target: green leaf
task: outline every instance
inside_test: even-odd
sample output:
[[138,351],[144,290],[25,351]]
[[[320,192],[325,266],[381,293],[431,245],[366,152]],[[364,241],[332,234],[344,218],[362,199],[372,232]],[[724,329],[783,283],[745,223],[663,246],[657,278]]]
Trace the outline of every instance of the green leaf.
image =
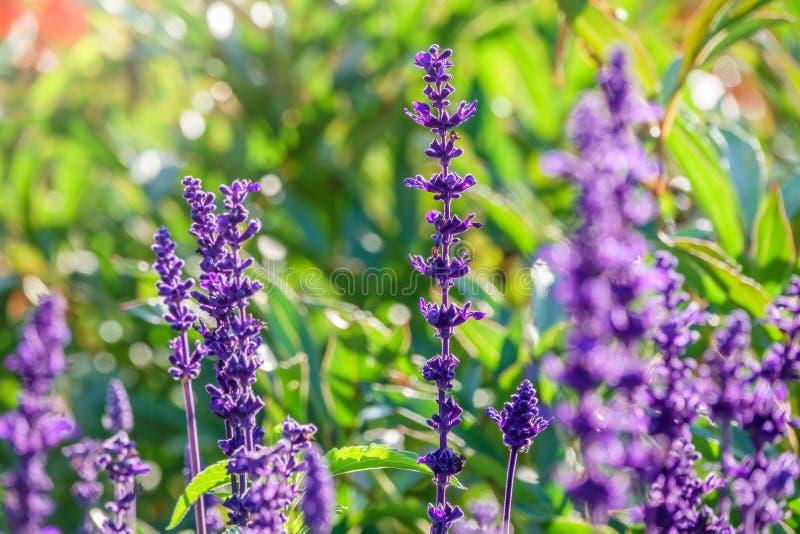
[[790,222],[786,213],[780,188],[777,183],[773,182],[767,195],[761,205],[753,229],[751,249],[751,254],[759,271],[759,278],[772,294],[780,290],[796,259],[796,251]]
[[324,456],[328,462],[331,474],[335,476],[358,471],[374,469],[400,469],[429,474],[433,472],[425,465],[417,463],[418,455],[412,452],[395,449],[384,445],[371,444],[367,446],[354,446],[332,449]]
[[[688,273],[701,279],[704,286],[693,288],[704,298],[726,310],[738,306],[743,308],[755,317],[762,316],[771,299],[765,289],[756,281],[744,275],[741,266],[736,263],[712,242],[694,239],[678,238],[671,240],[665,238],[665,243],[678,251],[686,253],[693,265],[693,273]],[[679,268],[685,269],[687,265],[679,265]],[[709,283],[717,287],[708,287]],[[680,255],[679,260],[684,263]]]
[[766,165],[766,156],[757,138],[739,127],[731,129],[720,129],[719,131],[724,139],[724,155],[729,173],[737,195],[743,218],[745,231],[750,232],[762,198],[766,189],[767,172]]
[[703,63],[713,58],[723,52],[734,43],[747,38],[753,35],[762,29],[786,22],[792,22],[789,17],[771,16],[772,17],[752,18],[745,18],[737,21],[715,36],[708,44],[701,54],[700,58]]
[[684,54],[684,59],[679,76],[680,81],[684,80],[693,66],[704,44],[713,34],[711,26],[714,19],[726,4],[732,3],[732,0],[706,0],[697,10],[689,25],[683,46]]
[[678,117],[666,141],[666,145],[683,170],[691,185],[694,198],[700,207],[709,218],[717,234],[722,248],[733,257],[739,256],[744,251],[744,237],[739,206],[732,183],[722,167],[719,156],[711,145],[692,129],[688,128],[682,119]]
[[[432,476],[432,472],[426,465],[417,463],[419,456],[413,452],[394,449],[390,447],[373,443],[367,446],[354,446],[332,449],[324,456],[328,462],[330,471],[333,476],[337,476],[348,473],[374,469],[398,469],[412,471]],[[452,477],[453,486],[461,489],[465,488],[456,479]]]
[[173,511],[167,530],[175,529],[181,521],[197,499],[207,492],[230,481],[230,476],[227,471],[228,460],[224,460],[211,465],[199,473],[192,480],[182,493],[177,502]]

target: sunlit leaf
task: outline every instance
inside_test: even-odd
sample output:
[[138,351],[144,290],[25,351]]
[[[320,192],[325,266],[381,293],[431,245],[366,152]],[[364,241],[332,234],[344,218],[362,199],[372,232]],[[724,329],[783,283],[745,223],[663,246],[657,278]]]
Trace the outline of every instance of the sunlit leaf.
[[224,460],[209,466],[199,473],[192,480],[184,490],[178,500],[173,510],[170,521],[166,529],[169,530],[176,528],[198,498],[207,492],[230,481],[230,476],[227,471],[228,460]]
[[768,290],[773,294],[782,288],[783,282],[790,272],[796,259],[796,251],[790,222],[786,213],[780,188],[777,183],[773,182],[767,195],[762,203],[755,221],[751,243],[751,254],[759,271],[759,278]]

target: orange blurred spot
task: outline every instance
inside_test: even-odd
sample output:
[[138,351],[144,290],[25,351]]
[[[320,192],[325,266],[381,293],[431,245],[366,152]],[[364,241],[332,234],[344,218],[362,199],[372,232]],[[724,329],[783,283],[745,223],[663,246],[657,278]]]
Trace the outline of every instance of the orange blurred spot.
[[39,27],[39,36],[41,41],[49,45],[57,44],[64,45],[70,45],[76,42],[88,29],[86,18],[87,7],[73,0],[44,0],[38,7],[35,12]]
[[23,9],[19,1],[13,0],[0,0],[0,37],[5,36],[10,30],[14,23],[22,13]]

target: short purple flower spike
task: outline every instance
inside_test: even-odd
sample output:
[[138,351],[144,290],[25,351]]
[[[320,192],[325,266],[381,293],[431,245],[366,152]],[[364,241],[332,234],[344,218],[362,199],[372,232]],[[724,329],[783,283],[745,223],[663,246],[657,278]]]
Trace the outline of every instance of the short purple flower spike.
[[527,451],[535,437],[550,425],[552,419],[547,420],[539,416],[538,401],[535,390],[530,380],[524,379],[509,402],[505,403],[501,412],[492,407],[487,408],[486,412],[489,417],[498,424],[503,435],[503,441],[510,449],[503,509],[503,533],[508,534],[510,530],[510,515],[512,503],[515,472],[518,454]]
[[454,90],[448,69],[453,66],[451,49],[440,50],[437,44],[415,55],[415,65],[425,71],[423,78],[427,85],[423,92],[430,103],[414,102],[411,110],[405,108],[405,113],[416,123],[431,130],[434,136],[425,154],[438,162],[439,168],[429,179],[419,175],[404,180],[406,186],[432,193],[434,199],[442,202],[442,210],[429,211],[425,220],[435,228],[433,252],[427,258],[417,255],[410,255],[411,265],[419,272],[433,279],[441,290],[441,303],[433,303],[420,299],[419,306],[423,317],[436,330],[435,337],[441,339],[441,352],[429,359],[420,371],[425,379],[437,384],[439,412],[426,422],[439,434],[439,448],[418,460],[433,469],[437,490],[436,503],[429,507],[432,534],[444,534],[463,514],[460,509],[447,503],[446,490],[452,476],[457,475],[464,465],[464,456],[448,447],[448,433],[461,422],[461,409],[453,397],[445,394],[452,386],[458,360],[450,351],[450,339],[456,327],[471,319],[482,319],[485,313],[470,310],[470,301],[461,306],[450,302],[449,291],[457,279],[466,276],[469,271],[469,258],[465,255],[451,256],[451,246],[459,242],[458,235],[472,228],[482,227],[470,215],[463,219],[451,212],[451,202],[477,183],[471,173],[462,177],[450,168],[452,161],[464,152],[455,145],[459,137],[453,130],[475,114],[476,102],[460,102],[453,112],[447,110]]
[[322,450],[318,445],[313,445],[305,455],[305,469],[306,475],[304,493],[301,502],[305,524],[309,530],[310,534],[329,534],[332,528],[334,513],[335,494],[333,480]]

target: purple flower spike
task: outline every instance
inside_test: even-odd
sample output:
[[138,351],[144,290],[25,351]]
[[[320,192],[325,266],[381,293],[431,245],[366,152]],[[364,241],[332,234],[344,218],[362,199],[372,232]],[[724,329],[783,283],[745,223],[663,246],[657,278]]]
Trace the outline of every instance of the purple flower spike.
[[[242,446],[249,452],[255,451],[265,432],[256,423],[256,417],[265,404],[252,390],[256,372],[262,364],[257,350],[261,343],[260,333],[264,325],[247,311],[250,298],[263,287],[261,283],[250,278],[246,274],[254,260],[242,257],[242,246],[260,230],[260,221],[250,218],[244,204],[249,194],[258,190],[258,185],[247,180],[238,180],[220,187],[224,210],[217,213],[214,194],[204,191],[199,180],[188,176],[183,181],[185,198],[190,206],[192,223],[190,233],[196,237],[202,259],[200,265],[203,273],[199,278],[198,288],[190,294],[198,302],[200,310],[213,319],[212,326],[202,320],[197,328],[204,339],[203,349],[198,345],[191,357],[199,360],[206,353],[217,358],[215,365],[217,384],[207,386],[211,401],[211,411],[225,421],[226,437],[217,443],[226,455],[231,456]],[[226,502],[235,524],[245,525],[249,513],[242,498],[247,486],[246,476],[239,476],[232,484],[233,497]]]
[[106,504],[106,509],[110,514],[104,525],[104,531],[113,533],[132,534],[136,531],[136,510],[135,506],[136,496],[136,486],[135,477],[150,472],[150,467],[141,462],[135,447],[135,442],[130,440],[127,433],[123,430],[104,442],[100,453],[97,458],[97,466],[106,471],[114,489],[114,499]]
[[512,395],[510,402],[506,402],[501,412],[491,407],[486,410],[487,415],[498,424],[503,434],[503,442],[510,448],[515,448],[525,453],[535,437],[552,423],[552,419],[547,420],[539,416],[539,411],[537,407],[538,401],[535,390],[529,380],[525,378],[519,386],[516,393]]
[[54,484],[46,472],[47,452],[64,440],[72,437],[79,431],[71,416],[62,412],[52,394],[53,381],[65,370],[64,346],[70,338],[65,320],[66,302],[60,295],[44,295],[23,327],[21,339],[16,352],[5,359],[5,367],[17,374],[22,387],[19,396],[19,408],[0,415],[0,439],[6,441],[18,459],[18,465],[2,477],[4,515],[11,532],[58,532],[54,527],[45,526],[45,521],[54,511],[54,504],[48,495]]
[[437,384],[439,413],[427,420],[427,424],[439,434],[439,448],[423,456],[418,460],[433,469],[437,489],[436,504],[429,507],[432,534],[444,534],[464,513],[446,502],[446,489],[450,482],[450,477],[459,473],[464,465],[464,456],[450,449],[447,443],[448,433],[461,422],[461,409],[453,397],[446,394],[453,386],[458,359],[450,353],[450,340],[456,328],[470,319],[483,319],[484,313],[470,310],[471,302],[466,302],[463,307],[450,302],[449,290],[457,279],[468,275],[470,259],[465,255],[451,257],[451,246],[459,242],[458,236],[471,228],[478,228],[483,225],[473,221],[474,214],[462,219],[451,212],[451,202],[477,182],[470,173],[462,177],[450,168],[452,161],[464,152],[455,145],[459,138],[454,129],[476,113],[476,101],[458,103],[455,111],[448,111],[449,97],[455,92],[448,69],[453,66],[451,49],[440,50],[437,44],[415,55],[415,65],[425,71],[423,78],[427,85],[423,92],[430,103],[414,102],[411,110],[405,108],[405,113],[416,123],[431,130],[434,136],[424,154],[437,161],[439,169],[428,179],[420,175],[404,179],[405,186],[432,193],[434,199],[442,202],[442,210],[430,210],[424,219],[435,228],[433,251],[429,257],[410,255],[411,266],[419,272],[433,279],[441,290],[441,304],[419,300],[420,311],[427,322],[436,329],[435,337],[441,339],[441,353],[429,359],[420,371],[424,378]]
[[526,452],[536,436],[549,426],[553,419],[546,420],[539,416],[538,403],[535,390],[532,384],[528,379],[524,379],[519,386],[516,393],[512,395],[510,402],[506,402],[501,412],[492,407],[487,408],[486,412],[489,417],[498,424],[503,435],[503,442],[509,447],[510,451],[507,473],[503,512],[503,533],[508,534],[510,530],[510,518],[513,496],[513,489],[517,459],[520,452]]
[[109,384],[107,395],[106,412],[102,419],[103,427],[109,432],[114,433],[123,430],[129,433],[134,427],[133,413],[127,393],[122,383],[117,379],[112,379]]
[[310,534],[329,534],[332,530],[335,495],[333,480],[322,450],[315,444],[308,451],[305,457],[305,469],[306,475],[304,492],[301,503],[304,516],[304,523],[309,529]]
[[[559,418],[578,439],[584,470],[568,477],[567,490],[595,523],[605,523],[609,509],[624,504],[626,477],[642,478],[653,463],[655,452],[647,449],[647,415],[635,402],[646,388],[648,365],[639,357],[643,343],[662,318],[662,307],[646,301],[664,284],[661,274],[644,261],[648,254],[647,240],[636,228],[652,219],[657,204],[641,184],[657,176],[658,166],[649,159],[635,131],[639,123],[655,118],[649,105],[637,94],[626,72],[624,54],[617,50],[596,77],[601,90],[584,95],[572,112],[569,131],[576,153],[554,152],[543,158],[542,167],[546,173],[565,177],[577,186],[576,210],[581,223],[570,240],[548,247],[543,257],[560,276],[554,294],[571,320],[564,361],[545,363],[563,384],[576,392],[576,400],[555,408]],[[667,327],[663,333],[663,343],[682,343]]]

